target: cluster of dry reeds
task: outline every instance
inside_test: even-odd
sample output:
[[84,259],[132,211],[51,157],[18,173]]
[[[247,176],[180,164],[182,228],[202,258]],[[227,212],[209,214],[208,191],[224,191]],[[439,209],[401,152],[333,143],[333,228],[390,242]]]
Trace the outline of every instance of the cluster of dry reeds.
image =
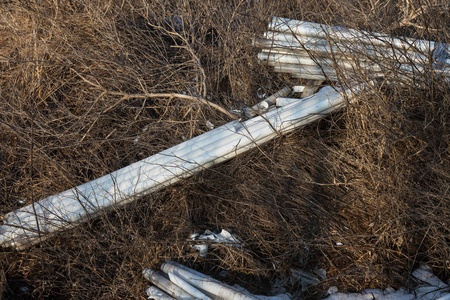
[[[319,297],[328,286],[337,285],[342,290],[407,285],[410,271],[425,262],[444,280],[450,276],[450,129],[449,125],[450,101],[448,86],[425,73],[429,78],[427,87],[385,85],[363,94],[346,110],[164,190],[109,213],[26,251],[3,250],[0,254],[0,288],[5,298],[66,298],[105,299],[142,298],[147,284],[140,274],[145,267],[155,268],[168,259],[179,261],[215,277],[223,268],[229,272],[224,281],[242,285],[254,292],[265,293],[276,278],[286,278],[291,267],[310,271],[320,267],[328,270],[327,278],[317,287],[304,292],[302,296]],[[250,1],[142,1],[134,0],[112,1],[27,1],[3,1],[0,9],[0,213],[4,213],[113,171],[208,130],[207,120],[218,126],[231,120],[227,115],[199,100],[205,100],[227,109],[237,109],[257,103],[256,91],[260,88],[270,93],[285,85],[303,83],[271,71],[258,63],[251,39],[264,31],[270,17],[274,15],[446,42],[450,42],[448,4],[439,0],[419,1]],[[203,258],[190,248],[187,238],[193,231],[231,229],[246,243],[243,249],[218,248]],[[299,283],[286,282],[289,292],[300,291]],[[175,93],[189,96],[183,98],[169,95],[153,97],[157,93]]]

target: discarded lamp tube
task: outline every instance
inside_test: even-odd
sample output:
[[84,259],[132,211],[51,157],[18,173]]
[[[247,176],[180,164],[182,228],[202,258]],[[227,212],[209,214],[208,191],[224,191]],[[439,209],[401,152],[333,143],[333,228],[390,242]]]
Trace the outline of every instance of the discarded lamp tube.
[[162,271],[167,272],[165,271],[172,272],[177,272],[182,269],[199,277],[213,281],[220,283],[222,283],[220,281],[213,278],[195,270],[181,264],[177,263],[173,261],[166,261],[161,267]]
[[[310,66],[290,64],[284,64],[266,63],[270,66],[273,66],[275,71],[278,72],[297,74],[302,78],[305,78],[305,75],[320,75],[332,79],[337,78],[336,70],[345,75],[358,74],[362,74],[362,69],[335,69],[327,67],[319,66]],[[383,72],[374,67],[372,71],[369,68],[365,70],[364,74],[369,75],[372,77],[377,76],[383,76]],[[405,72],[405,74],[409,74],[411,72]]]
[[308,44],[314,44],[318,45],[327,46],[329,45],[329,40],[315,37],[308,36],[296,35],[286,32],[266,31],[263,36],[264,39],[276,41],[280,41],[293,43]]
[[276,53],[272,53],[263,51],[263,52],[258,53],[258,59],[265,63],[285,64],[306,65],[318,65],[330,67],[334,67],[336,64],[341,67],[349,69],[353,69],[356,67],[356,63],[354,62],[342,60],[336,60],[336,62],[328,58],[312,57],[305,51],[305,53],[299,55]]
[[328,109],[333,110],[341,107],[343,99],[339,92],[334,91],[330,94],[319,92],[308,101],[287,106],[248,120],[242,123],[233,121],[199,136],[97,179],[74,188],[47,198],[7,214],[0,229],[0,246],[21,249],[39,242],[60,231],[73,227],[89,218],[95,217],[102,211],[116,205],[123,205],[154,191],[190,176],[199,171],[230,159],[239,154],[249,150],[279,135],[316,120],[316,114]]
[[[262,52],[258,53],[258,59],[263,63],[270,66],[281,66],[285,65],[287,66],[292,65],[305,67],[306,66],[319,66],[328,69],[332,69],[336,67],[343,68],[347,70],[353,70],[358,71],[362,69],[369,72],[382,72],[382,67],[376,63],[368,63],[364,61],[350,61],[343,58],[336,59],[335,61],[325,58],[319,58],[311,57],[306,53],[298,55],[266,52]],[[397,65],[390,63],[383,63],[384,69],[397,69],[401,71],[408,72],[419,71],[423,70],[423,67],[406,64]]]
[[[424,53],[439,52],[444,52],[448,51],[449,45],[430,41],[404,37],[400,38],[395,38],[385,34],[345,28],[340,26],[331,26],[315,23],[277,17],[273,17],[268,28],[273,31],[292,33],[296,35],[315,37],[325,39],[334,39],[347,41],[353,43],[361,42],[369,45],[373,45],[383,47],[393,47],[404,50],[416,49]],[[435,53],[439,55],[443,55],[443,53]]]
[[195,300],[196,298],[191,295],[175,284],[163,276],[152,270],[147,268],[143,272],[144,278],[146,279],[155,285],[160,289],[169,294],[177,299],[188,300]]
[[[315,64],[325,68],[334,68],[339,67],[374,77],[398,77],[415,84],[421,79],[416,75],[422,75],[426,72],[433,71],[436,78],[443,78],[446,82],[450,82],[450,64],[449,45],[436,42],[403,37],[396,38],[383,34],[350,29],[338,26],[332,26],[283,18],[273,17],[268,29],[264,34],[264,39],[254,39],[252,44],[263,49],[258,58],[264,63],[275,67],[275,71],[291,73],[296,78],[315,79],[322,75],[316,73],[291,70],[288,65],[292,64],[306,66]],[[332,74],[328,73],[323,76],[333,80]]]
[[167,273],[171,279],[174,278],[172,282],[180,282],[180,288],[183,285],[188,285],[187,289],[192,289],[195,285],[199,293],[196,297],[196,299],[203,299],[206,293],[211,299],[234,300],[251,300],[255,299],[262,300],[287,300],[291,299],[288,294],[281,294],[274,296],[270,296],[254,295],[243,289],[232,287],[213,278],[182,265],[171,261],[166,261],[161,267],[162,271]]
[[[429,53],[428,51],[424,53],[412,48],[403,48],[397,49],[391,44],[384,44],[383,46],[358,42],[353,40],[346,40],[326,39],[315,37],[296,35],[291,34],[293,33],[267,31],[264,35],[265,39],[273,41],[276,46],[280,41],[282,45],[291,45],[297,47],[296,45],[302,45],[307,49],[321,51],[321,49],[333,49],[334,46],[340,50],[345,49],[355,50],[369,55],[379,54],[388,55],[387,58],[395,57],[395,58],[404,56],[410,59],[419,59],[423,61],[429,60]],[[439,62],[444,62],[443,58],[433,56],[432,60],[435,60]]]
[[326,44],[328,45],[317,43],[312,43],[302,44],[297,42],[260,39],[254,39],[254,45],[261,48],[280,50],[287,50],[294,53],[301,52],[309,52],[313,54],[326,55],[332,57],[332,55],[343,55],[348,56],[350,61],[361,57],[365,58],[370,57],[376,60],[390,60],[403,63],[416,63],[424,65],[429,64],[429,58],[422,54],[414,52],[409,52],[400,50],[396,50],[381,48],[376,48],[371,45],[347,45],[339,43]]
[[170,279],[170,281],[174,283],[185,291],[191,295],[195,297],[195,299],[206,300],[211,300],[211,298],[207,296],[203,293],[191,285],[183,279],[174,273],[172,272],[168,272],[170,273],[167,273]]
[[[408,63],[398,64],[388,60],[379,60],[369,63],[367,59],[362,57],[354,57],[350,60],[344,55],[330,59],[323,56],[315,55],[302,50],[297,49],[296,52],[281,50],[281,51],[273,49],[262,49],[262,52],[258,53],[258,59],[264,64],[273,66],[279,64],[283,64],[320,65],[324,67],[333,68],[337,66],[350,70],[359,70],[364,69],[367,71],[376,72],[391,71],[396,70],[405,73],[411,73],[424,72],[429,68],[429,64],[425,65]],[[444,64],[436,63],[433,67],[436,74],[445,78],[450,76],[450,66],[445,66]]]
[[[373,62],[366,58],[362,57],[339,55],[334,55],[333,58],[298,49],[293,52],[285,49],[267,49],[263,48],[259,54],[260,59],[263,64],[275,63],[298,64],[297,60],[303,65],[317,65],[329,68],[335,68],[337,66],[350,70],[359,70],[365,68],[372,68],[375,72],[379,67],[378,62]],[[404,65],[410,67],[407,63]]]
[[[326,77],[327,76],[336,76],[336,71],[333,69],[327,68],[323,68],[319,66],[306,66],[302,65],[286,64],[275,64],[277,65],[273,65],[275,72],[296,73],[308,75],[321,75]],[[273,64],[268,64],[271,65]]]
[[215,280],[208,276],[203,275],[199,275],[195,272],[191,272],[188,267],[180,268],[176,265],[170,263],[172,262],[166,262],[161,266],[161,270],[167,273],[173,273],[178,275],[184,280],[190,284],[212,295],[221,299],[234,300],[257,300],[258,298],[254,296],[249,294],[245,294],[219,281]]

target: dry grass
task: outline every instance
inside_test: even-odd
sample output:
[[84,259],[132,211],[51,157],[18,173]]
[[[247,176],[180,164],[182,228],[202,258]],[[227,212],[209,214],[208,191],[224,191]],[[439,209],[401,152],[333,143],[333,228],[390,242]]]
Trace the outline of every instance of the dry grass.
[[[214,276],[222,269],[229,270],[226,282],[238,283],[254,291],[267,292],[271,281],[294,268],[309,270],[321,267],[328,271],[328,279],[303,295],[317,298],[328,286],[337,285],[344,290],[358,290],[369,287],[406,286],[412,269],[425,262],[444,280],[450,276],[450,172],[449,91],[445,83],[433,81],[426,88],[383,87],[360,96],[345,114],[339,113],[171,187],[107,214],[59,237],[23,252],[5,251],[0,253],[0,290],[5,298],[143,299],[146,284],[141,275],[143,267],[156,268],[167,259],[177,260]],[[449,42],[450,17],[445,2],[423,1],[249,1],[55,1],[6,1],[0,9],[0,213],[6,213],[21,206],[106,174],[206,131],[206,120],[219,125],[231,120],[219,111],[193,99],[127,97],[134,94],[175,93],[201,98],[228,109],[256,103],[255,91],[271,82],[270,92],[285,84],[297,83],[258,64],[249,38],[264,31],[269,18],[274,15],[394,33]],[[191,250],[186,239],[195,230],[231,228],[245,241],[245,249],[219,248],[203,259]],[[30,289],[26,293],[19,291],[24,285]]]

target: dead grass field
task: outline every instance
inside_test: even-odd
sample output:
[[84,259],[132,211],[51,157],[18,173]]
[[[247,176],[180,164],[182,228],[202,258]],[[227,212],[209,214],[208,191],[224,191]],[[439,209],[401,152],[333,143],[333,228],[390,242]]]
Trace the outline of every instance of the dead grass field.
[[[3,250],[0,254],[0,293],[6,299],[144,299],[144,290],[148,285],[140,274],[145,267],[157,268],[167,259],[178,261],[213,276],[223,269],[228,270],[227,282],[239,284],[254,292],[267,293],[271,282],[295,268],[310,271],[319,267],[327,270],[327,279],[302,294],[306,298],[320,298],[329,286],[336,285],[342,290],[355,291],[371,287],[408,287],[410,272],[424,262],[445,281],[450,276],[450,92],[443,82],[428,80],[429,85],[421,89],[411,86],[384,86],[360,96],[355,104],[340,112],[230,161],[110,213],[25,251]],[[353,1],[349,0],[317,1],[245,1],[131,0],[29,1],[11,0],[0,3],[0,210],[1,214],[101,176],[207,131],[206,120],[218,125],[231,121],[227,116],[195,101],[173,98],[134,98],[126,95],[167,92],[203,97],[227,109],[253,105],[257,102],[256,90],[262,86],[270,93],[285,85],[303,83],[271,71],[258,63],[251,38],[262,34],[271,16],[279,16],[410,36],[450,43],[450,17],[448,2],[436,0]],[[196,230],[230,228],[245,242],[245,249],[218,248],[203,259],[188,246],[187,237]],[[286,287],[293,293],[300,290],[298,283]]]

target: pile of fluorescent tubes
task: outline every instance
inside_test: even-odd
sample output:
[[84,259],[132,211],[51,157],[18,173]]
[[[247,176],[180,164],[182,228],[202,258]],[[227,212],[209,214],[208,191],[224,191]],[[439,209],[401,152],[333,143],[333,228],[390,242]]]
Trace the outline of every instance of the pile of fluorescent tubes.
[[[230,159],[276,137],[319,119],[325,115],[344,106],[347,98],[352,98],[353,94],[365,86],[360,85],[350,89],[343,90],[338,88],[326,87],[310,97],[297,101],[291,100],[290,104],[267,112],[243,122],[233,121],[154,155],[97,179],[44,199],[4,215],[0,229],[0,247],[10,247],[22,249],[46,239],[51,235],[73,227],[82,222],[95,217],[114,206],[121,206],[162,188],[175,183],[200,171]],[[292,92],[285,89],[278,95],[285,97]],[[269,99],[272,104],[277,99]]]
[[241,288],[232,287],[217,280],[180,264],[171,261],[167,261],[160,267],[164,273],[157,272],[147,268],[143,272],[144,278],[150,281],[154,286],[149,287],[146,292],[149,299],[156,299],[160,300],[171,299],[192,300],[196,299],[207,300],[213,299],[232,300],[288,300],[292,298],[287,294],[282,294],[274,296],[264,296],[254,295]]
[[278,72],[289,73],[296,78],[336,81],[340,75],[350,80],[355,76],[367,75],[370,79],[380,77],[395,77],[408,80],[416,80],[420,74],[432,70],[434,74],[450,82],[450,64],[449,45],[431,41],[400,37],[393,37],[383,34],[345,28],[289,19],[274,17],[268,27],[268,31],[264,33],[264,38],[254,40],[254,45],[262,49],[257,58],[265,64],[271,66]]

